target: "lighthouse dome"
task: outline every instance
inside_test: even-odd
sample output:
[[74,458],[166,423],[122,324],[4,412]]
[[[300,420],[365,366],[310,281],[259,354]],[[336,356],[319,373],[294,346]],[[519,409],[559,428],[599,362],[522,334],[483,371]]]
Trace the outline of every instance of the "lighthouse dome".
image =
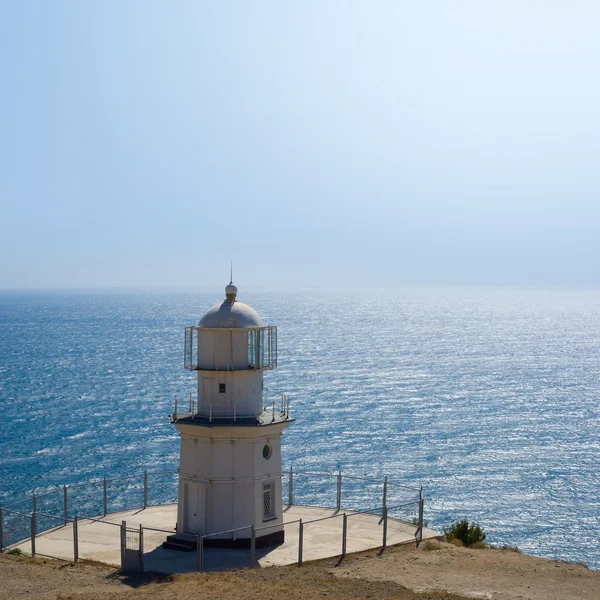
[[211,307],[204,315],[198,323],[198,327],[205,328],[245,328],[264,327],[264,323],[258,313],[248,305],[236,300],[237,291],[237,287],[230,283],[226,288],[226,300]]

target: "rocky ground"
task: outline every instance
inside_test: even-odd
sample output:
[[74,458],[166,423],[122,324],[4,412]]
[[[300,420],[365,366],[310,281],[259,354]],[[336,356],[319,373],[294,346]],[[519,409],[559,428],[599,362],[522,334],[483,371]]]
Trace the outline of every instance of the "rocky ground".
[[409,600],[456,600],[478,598],[493,600],[598,600],[600,596],[600,572],[589,570],[584,566],[526,556],[514,551],[493,549],[470,550],[439,542],[427,542],[419,549],[409,546],[390,548],[380,556],[374,551],[349,556],[340,564],[333,558],[299,566],[279,567],[233,572],[166,576],[147,574],[140,576],[123,575],[104,565],[84,563],[74,564],[0,554],[0,600],[13,600],[23,598],[57,600],[123,600],[127,599],[182,600],[201,597],[208,600],[250,599],[271,600],[349,600],[363,598]]

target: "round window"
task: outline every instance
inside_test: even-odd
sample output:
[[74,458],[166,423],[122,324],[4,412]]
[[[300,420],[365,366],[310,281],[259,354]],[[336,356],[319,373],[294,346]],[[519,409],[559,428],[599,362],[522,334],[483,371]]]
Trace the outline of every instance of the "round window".
[[265,459],[269,459],[272,455],[272,447],[269,445],[271,444],[265,444],[263,448],[263,456]]

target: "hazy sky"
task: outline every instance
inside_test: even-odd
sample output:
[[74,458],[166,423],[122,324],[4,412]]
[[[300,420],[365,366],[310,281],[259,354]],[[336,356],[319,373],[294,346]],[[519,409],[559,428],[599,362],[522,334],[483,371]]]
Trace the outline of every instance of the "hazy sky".
[[0,288],[151,287],[220,288],[226,282],[231,258],[239,287],[279,286],[526,285],[600,286],[600,3],[593,1],[353,1],[123,2],[0,0],[0,254]]

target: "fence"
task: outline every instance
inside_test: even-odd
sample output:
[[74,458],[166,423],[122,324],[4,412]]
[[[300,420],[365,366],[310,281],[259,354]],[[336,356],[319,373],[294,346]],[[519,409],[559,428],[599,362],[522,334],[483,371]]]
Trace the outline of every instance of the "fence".
[[188,402],[181,402],[175,397],[173,412],[171,416],[171,423],[181,419],[207,419],[211,422],[221,420],[236,422],[238,419],[257,418],[264,413],[271,413],[274,421],[276,415],[290,417],[290,405],[288,396],[283,392],[279,401],[274,398],[269,399],[263,393],[263,400],[260,406],[254,410],[242,410],[230,399],[220,393],[206,394],[202,395],[202,403],[190,392]]
[[[152,557],[144,554],[144,536],[146,531],[156,548],[174,531],[139,525],[139,529],[128,527],[125,521],[119,523],[106,520],[106,515],[121,511],[177,503],[177,471],[145,472],[141,474],[114,478],[104,478],[47,491],[0,507],[0,551],[16,544],[25,544],[30,554],[79,561],[81,542],[96,541],[99,536],[120,547],[121,565],[124,570],[157,570]],[[424,502],[422,489],[392,482],[348,475],[294,471],[290,469],[282,474],[283,504],[289,507],[299,505],[334,509],[333,514],[317,518],[288,520],[284,524],[287,545],[291,541],[297,544],[297,563],[301,565],[309,554],[310,560],[332,555],[329,549],[322,557],[318,553],[318,544],[311,542],[311,536],[326,524],[329,533],[339,539],[339,554],[342,558],[349,552],[365,549],[365,522],[369,521],[370,546],[385,549],[388,544],[406,543],[406,532],[410,530],[417,547],[423,538],[423,512]],[[252,524],[239,528],[196,536],[194,553],[187,561],[186,570],[209,570],[251,567],[257,564],[256,538],[282,525],[278,523],[256,527]],[[224,536],[250,538],[249,548],[233,551],[212,548],[209,554],[205,553],[206,540]],[[39,534],[50,532],[64,541],[61,556],[52,556],[52,545]],[[73,544],[69,556],[65,556],[64,549],[67,541]],[[93,524],[94,528],[81,528],[82,523]],[[373,519],[380,528],[373,528]],[[397,524],[403,527],[401,536]]]

